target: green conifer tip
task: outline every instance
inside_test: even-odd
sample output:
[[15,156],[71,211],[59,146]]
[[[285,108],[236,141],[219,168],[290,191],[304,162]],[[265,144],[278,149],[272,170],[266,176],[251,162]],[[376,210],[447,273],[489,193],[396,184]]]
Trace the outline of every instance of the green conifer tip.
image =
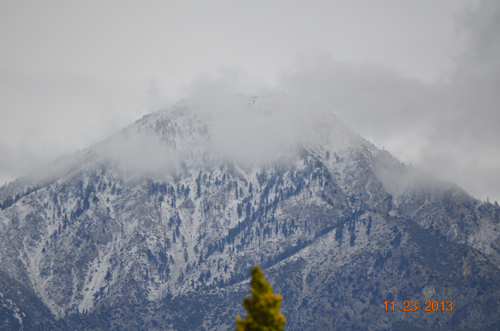
[[243,299],[243,304],[248,313],[245,319],[241,320],[240,316],[235,317],[237,326],[236,331],[284,331],[283,327],[286,321],[285,317],[279,313],[281,302],[281,295],[272,293],[273,289],[264,278],[264,274],[257,264],[252,269],[251,273],[252,275],[250,296]]

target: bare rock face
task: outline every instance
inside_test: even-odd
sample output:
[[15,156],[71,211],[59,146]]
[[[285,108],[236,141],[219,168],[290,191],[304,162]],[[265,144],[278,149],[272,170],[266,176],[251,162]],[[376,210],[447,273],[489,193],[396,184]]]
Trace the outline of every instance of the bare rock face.
[[[250,266],[259,262],[277,292],[283,295],[282,313],[287,317],[286,330],[425,330],[494,329],[500,320],[500,209],[497,204],[479,202],[455,185],[435,179],[416,169],[407,167],[344,127],[337,118],[319,107],[308,108],[307,116],[285,111],[292,101],[275,97],[249,99],[241,97],[219,107],[233,107],[244,114],[234,120],[227,111],[215,111],[189,100],[143,118],[109,139],[74,156],[73,160],[57,160],[52,167],[0,188],[0,305],[1,329],[176,330],[234,330],[234,316],[242,314],[241,299],[246,295]],[[279,133],[273,128],[255,131],[273,121],[284,126]],[[405,311],[406,301],[416,301],[415,311]],[[394,302],[395,311],[386,311],[384,301]],[[453,301],[451,310],[441,309],[449,301]],[[439,303],[439,310],[432,310],[434,300]]]

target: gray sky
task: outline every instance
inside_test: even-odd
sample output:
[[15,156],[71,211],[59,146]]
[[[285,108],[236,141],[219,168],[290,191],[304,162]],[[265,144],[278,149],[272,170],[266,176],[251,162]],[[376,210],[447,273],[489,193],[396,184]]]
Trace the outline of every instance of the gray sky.
[[74,152],[101,140],[144,114],[169,105],[188,95],[204,81],[214,84],[231,85],[234,91],[250,93],[272,90],[292,92],[316,98],[328,105],[351,127],[381,148],[385,148],[405,163],[416,164],[441,178],[452,180],[478,198],[500,201],[500,101],[497,95],[500,90],[500,3],[496,1],[439,0],[264,1],[83,1],[0,1],[0,183],[8,181],[60,155]]

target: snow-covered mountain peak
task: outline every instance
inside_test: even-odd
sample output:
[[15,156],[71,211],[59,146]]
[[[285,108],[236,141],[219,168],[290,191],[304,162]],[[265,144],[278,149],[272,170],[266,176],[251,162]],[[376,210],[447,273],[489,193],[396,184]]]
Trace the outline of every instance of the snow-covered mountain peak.
[[[12,318],[22,318],[18,312],[30,306],[10,299],[22,294],[66,323],[60,329],[82,329],[80,322],[109,312],[113,323],[144,329],[143,321],[167,329],[201,329],[201,320],[193,327],[182,320],[190,310],[206,321],[209,330],[227,330],[234,321],[232,308],[241,301],[242,285],[252,264],[258,263],[272,276],[285,299],[282,306],[290,315],[290,329],[304,330],[303,319],[316,330],[336,319],[360,321],[361,329],[368,329],[368,321],[380,321],[380,302],[418,284],[438,288],[437,279],[451,275],[445,267],[462,261],[465,269],[457,271],[449,288],[482,288],[483,280],[473,279],[468,268],[476,268],[477,253],[449,253],[444,260],[441,251],[456,252],[466,243],[499,263],[498,206],[479,203],[456,187],[423,178],[343,125],[330,109],[314,102],[284,95],[258,97],[230,96],[226,98],[184,100],[167,109],[145,116],[108,139],[51,166],[43,171],[0,190],[0,312],[9,311]],[[198,306],[218,305],[222,308],[203,315]],[[495,267],[487,266],[484,272],[492,279],[500,279]],[[336,316],[340,303],[349,308]],[[310,316],[327,322],[316,325]],[[422,249],[433,246],[432,252]]]
[[304,147],[329,150],[334,153],[362,142],[361,138],[351,130],[345,127],[330,109],[315,103],[284,95],[271,95],[261,97],[229,96],[222,100],[204,103],[204,100],[185,100],[165,110],[148,115],[127,128],[116,137],[114,141],[135,139],[138,135],[151,147],[151,137],[159,138],[178,158],[192,160],[202,160],[208,157],[228,158],[238,160],[268,161],[281,153]]

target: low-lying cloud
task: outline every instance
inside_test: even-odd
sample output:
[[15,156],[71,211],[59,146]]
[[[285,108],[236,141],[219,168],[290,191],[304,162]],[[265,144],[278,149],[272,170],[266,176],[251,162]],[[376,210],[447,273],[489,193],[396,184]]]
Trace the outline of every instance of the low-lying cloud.
[[111,138],[95,147],[97,153],[100,158],[104,158],[119,165],[120,169],[125,175],[134,176],[138,174],[155,175],[169,175],[178,168],[178,159],[173,149],[157,136],[147,132],[139,132],[131,130],[124,130]]
[[[288,144],[308,140],[315,132],[310,115],[312,100],[335,113],[342,121],[380,148],[384,147],[402,161],[429,171],[439,178],[451,180],[480,199],[500,200],[500,88],[500,2],[493,0],[482,0],[464,8],[456,18],[457,33],[462,45],[455,54],[455,69],[434,83],[426,83],[385,66],[362,63],[348,63],[336,60],[330,52],[302,54],[297,56],[292,65],[281,70],[276,84],[268,84],[235,68],[220,69],[215,76],[201,76],[185,88],[182,96],[197,100],[213,118],[212,145],[218,153],[250,158],[272,155]],[[150,136],[128,137],[131,150],[120,143],[109,146],[109,153],[116,159],[124,161],[132,168],[154,172],[171,167],[175,162],[166,145]],[[289,95],[274,113],[257,112],[241,98],[227,98],[234,94],[258,95],[277,94],[285,92]],[[0,176],[15,169],[25,169],[22,164],[38,160],[32,152],[23,152],[0,146],[2,156],[9,158],[0,161]],[[157,108],[164,100],[156,84],[152,81],[147,93],[155,100],[152,104]],[[79,116],[84,116],[86,109],[95,106],[94,100],[87,106],[79,105]],[[107,123],[117,118],[121,120],[118,109],[111,117],[98,122]],[[44,128],[71,130],[52,123],[44,123]],[[60,83],[54,83],[53,90],[62,91]],[[94,127],[85,133],[94,136]],[[31,104],[21,104],[23,109]],[[127,108],[121,104],[116,109]]]
[[500,200],[500,129],[500,13],[500,2],[489,0],[465,8],[457,19],[457,27],[463,38],[463,47],[456,57],[456,69],[449,75],[434,83],[425,83],[382,66],[338,62],[328,53],[299,56],[293,65],[282,76],[280,85],[284,90],[320,100],[329,106],[346,124],[381,148],[385,147],[402,161],[420,166],[441,178],[454,181],[473,195],[485,200],[488,195],[492,199]]
[[[350,142],[339,139],[337,144],[333,143],[335,133],[330,129],[340,121],[329,108],[320,102],[308,97],[304,97],[297,93],[288,94],[275,87],[268,87],[249,82],[247,75],[235,76],[232,70],[212,78],[202,77],[194,82],[188,98],[192,101],[193,106],[200,115],[210,119],[210,145],[212,152],[219,155],[247,161],[263,161],[275,158],[277,154],[282,154],[293,149],[297,146],[304,146],[320,143],[330,145],[331,150],[343,148]],[[248,91],[249,85],[251,94],[241,95],[238,91]],[[345,136],[342,131],[337,134]]]
[[221,118],[216,122],[213,139],[222,150],[254,156],[263,152],[271,154],[278,150],[284,141],[300,141],[310,130],[299,131],[308,126],[309,111],[303,104],[292,106],[293,102],[282,108],[287,110],[272,116],[257,116],[248,112],[236,112],[228,111],[242,106],[228,103],[226,95],[242,92],[247,94],[286,93],[297,100],[312,100],[330,109],[347,125],[379,147],[387,150],[402,161],[429,171],[437,177],[455,182],[471,194],[481,199],[500,200],[500,107],[500,10],[500,3],[493,0],[486,0],[464,8],[455,21],[462,47],[454,53],[455,69],[433,83],[427,83],[397,71],[389,67],[375,64],[338,62],[330,52],[300,53],[292,65],[282,71],[278,83],[268,87],[233,69],[226,70],[214,78],[202,77],[189,86],[189,96],[201,100],[214,109],[218,109]]

